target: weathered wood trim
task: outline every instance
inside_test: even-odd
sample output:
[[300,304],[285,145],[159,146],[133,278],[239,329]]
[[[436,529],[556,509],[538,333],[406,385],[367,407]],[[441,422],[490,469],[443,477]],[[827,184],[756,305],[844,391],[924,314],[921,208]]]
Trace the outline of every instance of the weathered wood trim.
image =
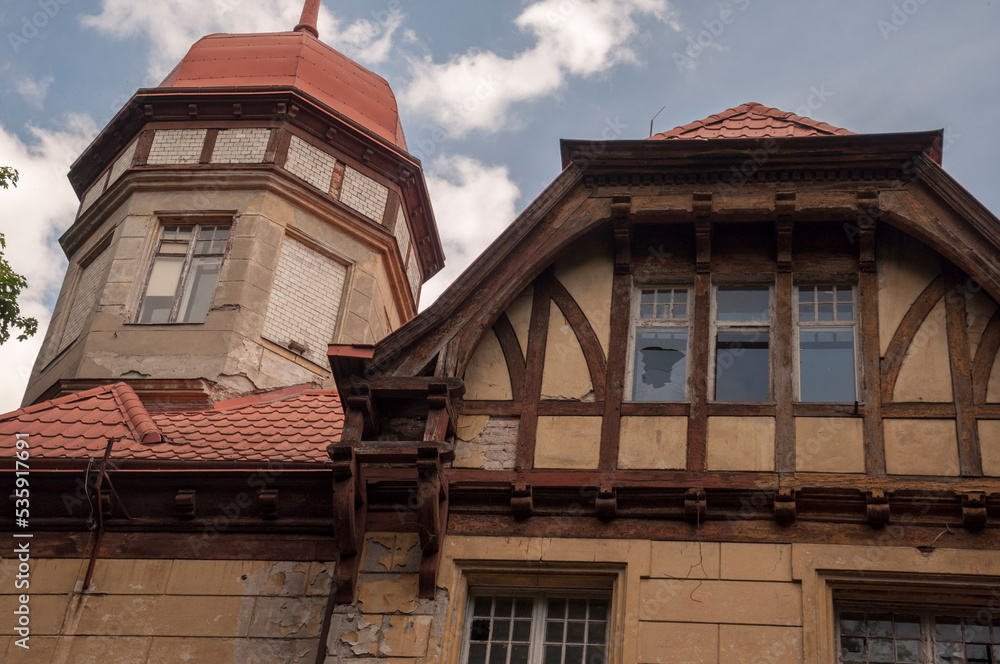
[[674,416],[681,416],[686,417],[690,415],[691,407],[689,403],[636,402],[635,402],[627,402],[622,404],[620,412],[622,416],[657,416],[661,417]]
[[958,436],[960,473],[964,476],[978,477],[982,475],[982,466],[978,428],[974,413],[974,399],[972,369],[972,363],[969,346],[966,313],[966,299],[962,283],[964,276],[954,268],[948,276],[949,289],[944,299],[946,308],[946,322],[953,394],[956,411],[956,425]]
[[459,415],[482,415],[505,416],[521,416],[523,408],[521,401],[458,401],[456,404],[456,410]]
[[519,441],[515,467],[519,471],[531,469],[533,465],[537,428],[538,409],[541,393],[551,305],[551,286],[554,278],[550,267],[534,282],[532,307],[529,331],[526,365],[527,369],[524,376],[523,397]]
[[1000,350],[1000,307],[993,314],[984,331],[973,362],[973,375],[974,403],[979,404],[987,403],[989,381],[998,350]]
[[898,402],[882,404],[881,411],[883,419],[896,418],[945,418],[949,419],[956,417],[955,403]]
[[621,412],[625,395],[628,360],[628,350],[631,322],[631,310],[632,278],[630,274],[620,274],[616,272],[613,278],[611,309],[611,326],[609,348],[609,359],[605,373],[607,377],[603,411],[599,468],[608,470],[616,468],[619,451],[620,427]]
[[916,299],[901,321],[890,342],[883,360],[881,377],[883,401],[892,401],[896,382],[908,349],[920,327],[936,304],[945,294],[947,287],[947,281],[944,275],[940,275],[932,281]]
[[524,356],[515,332],[506,314],[502,312],[495,322],[493,328],[502,350],[507,368],[514,401],[521,401],[523,396],[524,382],[526,369]]
[[858,350],[860,355],[859,400],[864,405],[864,419],[863,423],[865,467],[866,475],[880,477],[886,474],[884,435],[882,424],[882,402],[891,398],[891,392],[883,393],[880,340],[879,313],[879,286],[876,259],[876,230],[878,209],[876,192],[859,190],[859,260],[861,268],[858,285]]
[[587,363],[596,400],[604,401],[606,392],[607,364],[600,342],[588,319],[578,304],[563,284],[554,278],[551,287],[551,293],[552,299],[559,308],[569,323],[581,347],[585,359]]
[[690,417],[688,425],[687,471],[701,471],[706,468],[707,456],[707,423],[710,407],[718,404],[708,404],[708,373],[714,369],[708,366],[710,356],[709,349],[710,343],[711,275],[705,271],[695,275],[694,292],[694,305],[691,327],[691,356],[689,381],[691,394]]
[[793,294],[792,276],[790,272],[780,272],[776,275],[775,296],[775,329],[772,366],[771,370],[773,379],[775,398],[775,447],[774,467],[776,472],[783,473],[794,472],[796,452],[795,445],[795,428],[793,412],[793,401],[795,397],[794,376],[798,375],[795,365],[794,338],[796,327],[793,318],[792,300]]
[[719,416],[726,416],[749,417],[759,416],[776,417],[777,413],[777,405],[774,403],[741,403],[719,402],[711,402],[707,404],[705,409],[708,417]]
[[200,155],[199,162],[201,164],[209,164],[211,162],[218,136],[221,130],[217,128],[212,128],[207,130]]

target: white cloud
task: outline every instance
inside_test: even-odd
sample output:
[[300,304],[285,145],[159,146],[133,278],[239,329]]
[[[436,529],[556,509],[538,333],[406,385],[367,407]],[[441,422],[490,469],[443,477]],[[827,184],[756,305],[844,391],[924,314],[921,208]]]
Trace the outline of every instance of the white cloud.
[[[148,79],[144,85],[151,87],[157,85],[179,61],[195,41],[204,35],[218,32],[235,33],[291,31],[299,20],[303,5],[301,0],[169,0],[137,2],[133,0],[102,0],[100,14],[82,16],[82,24],[117,39],[144,37],[149,43]],[[384,61],[391,51],[393,35],[402,23],[402,14],[397,10],[372,11],[370,19],[360,19],[342,29],[341,21],[321,6],[318,26],[321,39],[364,64],[373,65]]]
[[401,97],[410,107],[433,118],[459,137],[472,129],[499,130],[513,119],[508,110],[514,104],[539,98],[557,91],[570,76],[585,77],[604,71],[621,62],[635,62],[637,57],[627,44],[639,31],[638,17],[651,16],[676,30],[680,29],[667,0],[542,0],[528,6],[515,21],[517,28],[534,35],[536,42],[534,46],[509,58],[487,51],[471,51],[439,65],[428,58],[410,63],[413,80]]
[[90,119],[82,116],[67,116],[61,130],[47,130],[34,127],[29,128],[33,141],[27,145],[0,124],[0,165],[10,166],[20,171],[18,187],[0,191],[0,232],[4,233],[7,245],[4,255],[16,272],[25,276],[28,284],[19,301],[23,315],[35,317],[39,320],[39,332],[26,342],[18,342],[14,333],[9,341],[0,347],[0,364],[4,369],[0,383],[0,413],[18,408],[35,358],[41,345],[51,312],[47,302],[52,302],[62,282],[65,270],[65,259],[56,239],[72,222],[79,203],[66,177],[70,165],[95,136],[99,128]]
[[516,217],[516,202],[520,194],[518,187],[510,178],[506,166],[489,166],[466,156],[441,156],[434,161],[425,175],[446,257],[446,266],[424,286],[421,296],[422,308],[434,301]]
[[40,79],[34,79],[29,76],[24,77],[15,82],[15,89],[25,100],[30,105],[38,109],[42,109],[44,105],[44,101],[50,86],[54,80],[54,76],[50,74]]

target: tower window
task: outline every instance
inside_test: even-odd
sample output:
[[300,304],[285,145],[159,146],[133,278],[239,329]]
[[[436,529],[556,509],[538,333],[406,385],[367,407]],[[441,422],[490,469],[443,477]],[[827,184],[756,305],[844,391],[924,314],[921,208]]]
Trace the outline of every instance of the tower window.
[[229,237],[230,224],[163,226],[158,245],[151,267],[137,322],[153,324],[168,323],[202,323],[207,315]]

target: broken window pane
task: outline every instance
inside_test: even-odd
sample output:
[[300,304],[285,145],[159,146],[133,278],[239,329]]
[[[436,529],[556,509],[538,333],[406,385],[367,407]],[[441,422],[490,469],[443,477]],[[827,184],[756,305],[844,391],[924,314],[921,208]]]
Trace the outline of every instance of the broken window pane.
[[766,401],[769,397],[769,334],[766,330],[750,331],[718,331],[716,347],[716,366],[715,397],[716,401]]
[[685,390],[687,361],[687,328],[636,328],[633,399],[639,401],[683,401],[686,396]]

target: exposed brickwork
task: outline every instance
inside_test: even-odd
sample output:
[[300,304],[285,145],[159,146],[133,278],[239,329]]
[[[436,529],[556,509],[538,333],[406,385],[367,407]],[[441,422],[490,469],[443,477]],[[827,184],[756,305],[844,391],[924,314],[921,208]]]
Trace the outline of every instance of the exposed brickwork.
[[207,131],[206,129],[185,129],[183,130],[159,130],[155,132],[147,163],[151,165],[166,164],[198,164]]
[[261,163],[264,158],[270,137],[270,129],[264,128],[243,128],[224,130],[220,131],[217,138],[211,160],[212,163]]
[[108,182],[109,187],[117,181],[132,164],[138,144],[138,140],[134,140],[122,153],[115,162],[111,170]]
[[343,182],[345,169],[345,165],[341,162],[337,162],[334,168],[329,191],[330,195],[337,199],[340,198]]
[[[512,470],[515,464],[519,434],[519,418],[490,417],[482,431],[469,441],[458,440],[456,453],[461,458],[472,458],[482,462],[472,465],[487,470]],[[465,464],[460,464],[466,467],[470,467]]]
[[410,246],[411,239],[402,206],[397,211],[394,233],[397,240],[397,244],[400,252],[401,259],[405,266]]
[[346,267],[293,239],[286,237],[282,245],[280,256],[271,291],[262,336],[285,347],[293,340],[306,346],[304,357],[322,366],[327,360],[327,346],[333,341],[346,274]]
[[89,315],[94,311],[99,291],[104,283],[104,279],[112,252],[106,249],[89,264],[83,268],[72,297],[72,301],[57,349],[53,355],[59,353],[79,336]]
[[388,195],[388,188],[348,166],[345,171],[343,185],[340,196],[340,200],[353,209],[376,221],[381,221],[384,213]]
[[285,169],[323,192],[328,192],[336,163],[335,158],[296,136],[292,136],[290,143]]
[[406,265],[406,270],[410,286],[414,301],[419,301],[419,296],[422,283],[422,279],[420,269],[417,260],[415,246]]
[[88,191],[85,193],[81,203],[80,214],[87,210],[100,196],[104,191],[107,178],[107,174],[104,174],[98,178]]

